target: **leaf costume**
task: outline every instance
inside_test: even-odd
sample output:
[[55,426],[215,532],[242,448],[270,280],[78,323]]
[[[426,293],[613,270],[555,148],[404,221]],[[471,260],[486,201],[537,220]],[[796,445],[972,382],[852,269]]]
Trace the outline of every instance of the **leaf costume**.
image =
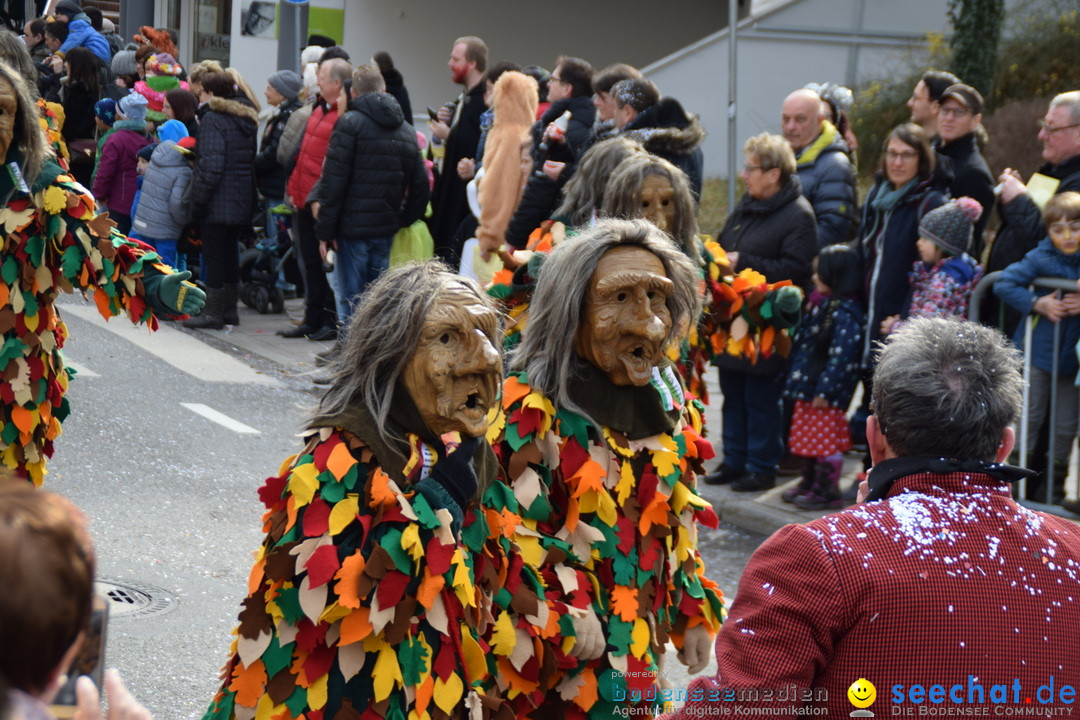
[[68,334],[54,303],[59,292],[90,291],[103,318],[124,314],[135,323],[142,322],[156,330],[157,320],[152,309],[169,312],[157,299],[158,282],[173,271],[160,263],[152,248],[116,233],[107,215],[99,215],[93,197],[52,159],[47,159],[31,188],[22,179],[20,150],[9,149],[6,168],[0,169],[0,198],[6,199],[0,213],[5,243],[0,254],[0,330],[3,334],[0,362],[4,369],[0,389],[3,416],[0,431],[0,463],[40,486],[46,472],[45,466],[70,408],[65,396],[70,376],[60,351]]
[[505,431],[495,450],[521,512],[521,523],[513,535],[527,563],[539,569],[550,598],[579,606],[589,603],[606,625],[608,652],[596,659],[566,669],[554,692],[549,694],[542,711],[569,718],[608,717],[618,707],[655,705],[657,664],[669,638],[680,648],[686,628],[702,623],[714,634],[723,616],[722,592],[704,576],[704,566],[696,551],[696,522],[715,527],[719,521],[709,504],[696,493],[695,476],[712,453],[711,445],[701,437],[701,403],[688,398],[672,365],[654,369],[652,382],[641,387],[615,386],[600,369],[582,361],[570,380],[569,395],[595,420],[558,407],[530,385],[524,373],[512,373],[504,383]]
[[[430,481],[430,471],[444,459],[439,438],[407,432],[405,428],[425,428],[410,398],[398,389],[389,422],[408,442],[384,445],[372,415],[360,407],[333,421],[336,427],[312,428],[301,453],[286,460],[278,476],[269,478],[258,493],[267,508],[264,525],[267,534],[253,567],[230,658],[223,672],[223,683],[204,719],[347,720],[358,718],[428,719],[509,716],[500,699],[487,693],[489,652],[478,633],[487,606],[478,589],[475,562],[456,536],[463,511],[442,487]],[[472,462],[477,476],[490,482],[496,468],[488,444],[482,443]],[[482,565],[484,574],[498,571]]]

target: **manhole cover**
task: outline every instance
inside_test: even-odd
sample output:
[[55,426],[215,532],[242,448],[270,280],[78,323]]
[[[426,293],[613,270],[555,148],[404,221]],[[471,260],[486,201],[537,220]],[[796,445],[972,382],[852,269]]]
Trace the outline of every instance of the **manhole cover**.
[[99,578],[95,583],[95,591],[109,600],[109,611],[111,616],[139,618],[163,613],[173,609],[177,604],[176,597],[161,589],[136,581]]

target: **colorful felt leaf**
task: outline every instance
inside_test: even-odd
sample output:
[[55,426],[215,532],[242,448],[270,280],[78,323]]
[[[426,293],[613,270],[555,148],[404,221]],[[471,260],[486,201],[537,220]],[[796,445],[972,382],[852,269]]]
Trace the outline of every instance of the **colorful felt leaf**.
[[359,512],[359,495],[355,494],[348,494],[341,500],[335,504],[330,512],[328,520],[328,527],[330,534],[336,536],[340,534],[355,520]]
[[372,677],[375,701],[380,702],[387,699],[395,687],[403,681],[401,670],[396,653],[390,646],[384,644],[383,648],[378,652],[378,656],[372,672]]
[[615,585],[611,592],[611,607],[614,614],[619,616],[624,622],[631,622],[638,617],[638,589],[621,585]]

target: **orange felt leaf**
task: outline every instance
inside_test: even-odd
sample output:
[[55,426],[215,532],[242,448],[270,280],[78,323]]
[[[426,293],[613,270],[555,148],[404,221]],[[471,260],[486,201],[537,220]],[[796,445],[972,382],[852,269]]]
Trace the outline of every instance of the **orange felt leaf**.
[[542,638],[547,639],[553,638],[559,636],[561,633],[561,628],[559,624],[559,613],[553,611],[548,613],[547,619],[547,623],[540,633]]
[[426,567],[424,573],[424,577],[416,591],[416,600],[423,608],[431,608],[433,605],[438,595],[445,586],[445,580],[443,576],[439,575],[431,575]]
[[504,267],[494,274],[491,282],[492,286],[507,285],[511,285],[513,278],[513,273]]
[[347,446],[343,443],[339,443],[333,449],[326,463],[328,470],[340,481],[353,465],[357,464],[357,462],[350,452]]
[[415,687],[415,708],[416,716],[421,718],[426,717],[426,710],[433,696],[435,679],[434,676],[429,674],[419,685]]
[[580,674],[584,681],[582,685],[579,689],[574,701],[578,706],[587,711],[597,702],[598,696],[598,692],[597,681],[592,668],[588,668]]
[[265,555],[257,561],[254,565],[249,576],[249,596],[254,595],[261,585],[264,578]]
[[564,526],[570,532],[574,532],[578,524],[580,516],[580,511],[579,502],[575,499],[572,498],[568,500],[568,504]]
[[17,405],[12,405],[10,411],[12,420],[21,433],[28,434],[30,433],[33,420],[32,412],[21,406]]
[[638,617],[638,602],[637,597],[638,593],[638,589],[616,584],[612,593],[612,611],[621,618],[624,622],[632,622]]
[[503,407],[508,408],[515,403],[521,400],[531,392],[531,388],[527,385],[522,383],[517,377],[511,376],[504,381],[503,390]]
[[510,698],[514,697],[516,693],[528,694],[533,692],[539,688],[539,683],[534,681],[530,681],[521,676],[513,666],[509,658],[503,657],[499,657],[497,662],[502,681],[506,681],[512,691]]
[[298,509],[294,495],[290,494],[286,500],[287,520],[287,530],[295,527]]
[[334,576],[338,581],[333,589],[338,596],[338,602],[342,607],[353,608],[361,608],[361,603],[358,594],[360,579],[367,562],[358,550],[344,560]]
[[775,326],[766,326],[762,332],[760,340],[761,352],[767,358],[771,356],[773,348],[776,330]]
[[111,307],[109,295],[101,288],[99,287],[94,290],[94,299],[100,314],[106,318],[110,318],[113,314]]
[[0,283],[0,306],[7,306],[9,302],[10,298],[10,292],[9,288],[6,284]]
[[358,642],[369,636],[374,631],[369,619],[369,607],[361,607],[342,618],[340,625],[340,637],[338,645],[343,646]]
[[380,468],[376,468],[372,475],[370,486],[371,497],[374,505],[385,507],[397,504],[396,496],[390,488],[390,477]]
[[504,508],[500,514],[500,530],[502,535],[508,538],[512,538],[517,526],[521,523],[521,518],[515,514],[508,508]]
[[257,659],[248,667],[244,667],[239,662],[233,672],[234,678],[229,688],[235,693],[235,702],[241,706],[253,708],[264,693],[267,677],[263,660]]
[[602,484],[607,472],[597,461],[590,459],[583,463],[579,469],[568,479],[575,489],[571,497],[580,498],[591,489],[599,493],[607,492]]
[[639,526],[640,530],[643,535],[648,535],[653,525],[662,526],[667,525],[668,504],[658,497],[642,510],[639,522]]

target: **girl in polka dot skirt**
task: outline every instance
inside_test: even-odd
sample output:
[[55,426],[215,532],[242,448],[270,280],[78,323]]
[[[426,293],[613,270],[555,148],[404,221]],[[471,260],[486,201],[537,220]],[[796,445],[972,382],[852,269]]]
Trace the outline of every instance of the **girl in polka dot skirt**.
[[843,454],[852,447],[846,415],[859,375],[865,313],[857,297],[862,272],[860,257],[854,248],[844,245],[831,245],[823,249],[815,261],[814,288],[807,302],[806,315],[795,336],[785,396],[795,401],[789,439],[789,452],[803,459],[801,480],[797,487],[783,493],[781,498],[804,509],[839,508],[843,506],[839,485]]

